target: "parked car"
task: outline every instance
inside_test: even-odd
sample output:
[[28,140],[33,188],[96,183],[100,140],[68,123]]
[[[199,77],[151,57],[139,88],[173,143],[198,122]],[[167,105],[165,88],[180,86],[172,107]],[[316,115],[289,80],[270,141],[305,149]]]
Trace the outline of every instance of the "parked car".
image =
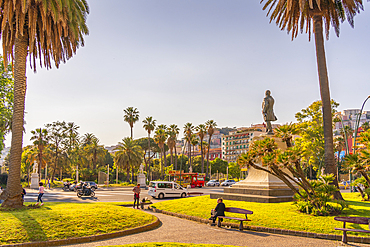
[[152,196],[154,198],[162,199],[165,197],[186,197],[188,192],[187,189],[184,188],[178,184],[174,182],[164,181],[151,181],[149,187],[148,195]]
[[209,181],[208,181],[206,185],[209,186],[220,186],[220,184],[218,180],[211,180]]
[[86,182],[88,187],[89,185],[92,190],[96,190],[98,187],[98,186],[95,182],[91,181],[86,181],[85,184]]
[[232,185],[236,183],[234,180],[226,180],[220,184],[222,185],[220,186],[228,186]]

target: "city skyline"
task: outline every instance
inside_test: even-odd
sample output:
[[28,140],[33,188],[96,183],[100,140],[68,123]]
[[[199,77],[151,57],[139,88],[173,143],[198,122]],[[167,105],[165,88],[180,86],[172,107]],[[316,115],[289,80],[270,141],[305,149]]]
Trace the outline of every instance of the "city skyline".
[[[28,85],[26,96],[26,105],[24,145],[30,144],[30,131],[55,121],[75,122],[80,128],[80,134],[94,133],[105,146],[115,145],[125,137],[130,135],[130,127],[123,120],[123,109],[132,106],[140,110],[140,119],[134,126],[134,138],[148,136],[142,126],[142,120],[147,116],[152,116],[160,124],[177,124],[181,129],[187,121],[197,125],[211,119],[215,120],[219,127],[247,126],[262,122],[261,105],[265,90],[269,89],[275,99],[275,113],[280,124],[295,121],[294,114],[320,98],[314,42],[308,42],[308,34],[301,34],[293,41],[286,31],[281,31],[274,23],[270,23],[259,1],[232,1],[206,0],[201,2],[193,0],[184,2],[164,0],[153,1],[145,0],[134,1],[113,0],[109,1],[88,1],[90,8],[88,19],[90,35],[85,38],[85,47],[80,48],[75,56],[57,69],[39,69],[35,75],[31,69],[27,69]],[[341,36],[337,38],[332,28],[330,32],[330,40],[325,42],[331,97],[340,104],[338,110],[358,109],[369,94],[368,78],[370,73],[367,59],[370,54],[367,44],[370,32],[370,22],[369,3],[365,2],[365,11],[356,16],[354,30],[345,21],[341,26]],[[6,146],[10,145],[10,134],[6,138]],[[364,110],[370,110],[370,105],[366,105]]]

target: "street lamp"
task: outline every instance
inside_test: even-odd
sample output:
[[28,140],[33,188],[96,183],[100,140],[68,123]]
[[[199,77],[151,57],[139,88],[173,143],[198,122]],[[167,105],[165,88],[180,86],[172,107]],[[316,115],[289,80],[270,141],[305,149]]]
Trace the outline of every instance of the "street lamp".
[[357,117],[356,120],[355,126],[354,141],[353,152],[355,155],[356,151],[356,139],[358,131],[359,125],[360,120],[364,106],[367,101],[370,97],[370,94],[365,100],[362,105],[360,112]]

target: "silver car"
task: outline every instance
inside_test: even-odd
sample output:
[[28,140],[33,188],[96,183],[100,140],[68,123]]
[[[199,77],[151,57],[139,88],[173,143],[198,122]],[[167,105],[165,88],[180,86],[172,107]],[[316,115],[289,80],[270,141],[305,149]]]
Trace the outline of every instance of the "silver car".
[[209,186],[214,186],[212,187],[216,186],[220,186],[220,184],[218,180],[210,180],[209,183],[208,181],[206,185]]
[[220,186],[228,186],[232,185],[236,183],[234,180],[226,180],[220,184],[222,185]]

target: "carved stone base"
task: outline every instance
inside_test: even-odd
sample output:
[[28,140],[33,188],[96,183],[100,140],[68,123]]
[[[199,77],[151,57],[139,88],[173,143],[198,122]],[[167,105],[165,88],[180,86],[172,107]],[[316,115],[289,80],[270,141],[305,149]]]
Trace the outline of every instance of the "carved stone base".
[[31,183],[30,188],[33,189],[38,189],[39,187],[39,177],[38,173],[32,173],[31,176]]
[[140,172],[137,176],[137,183],[140,184],[140,188],[146,188],[146,178],[145,174],[141,173]]
[[[210,198],[215,199],[221,197],[224,199],[229,200],[245,201],[254,202],[270,203],[279,202],[287,202],[293,200],[293,191],[282,181],[278,178],[264,171],[252,168],[250,168],[248,172],[248,176],[246,179],[235,184],[231,187],[224,189],[224,193],[211,193]],[[283,143],[281,139],[265,133],[255,137],[254,136],[253,141],[257,140],[261,140],[267,137],[274,139],[280,149],[285,150],[286,146],[284,142]],[[289,174],[289,171],[284,171]]]

